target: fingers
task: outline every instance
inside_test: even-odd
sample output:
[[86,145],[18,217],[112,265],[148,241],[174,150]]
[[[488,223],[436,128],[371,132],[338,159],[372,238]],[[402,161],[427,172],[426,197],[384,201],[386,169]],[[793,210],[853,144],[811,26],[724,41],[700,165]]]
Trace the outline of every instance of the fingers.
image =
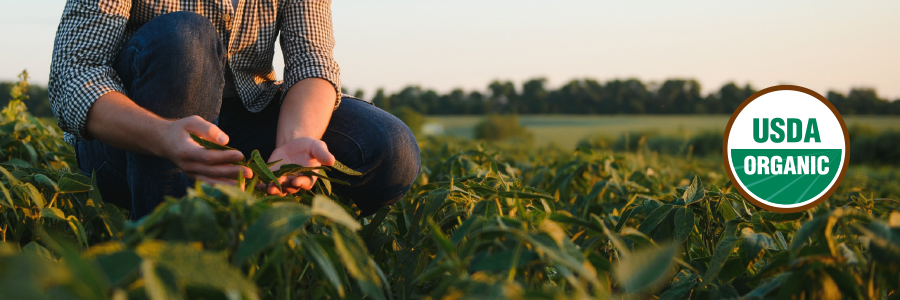
[[226,185],[235,186],[237,185],[237,181],[229,179],[221,178],[214,178],[201,175],[198,175],[194,177],[196,180],[200,180],[210,185],[221,184]]
[[329,152],[326,143],[320,140],[316,140],[318,141],[313,142],[310,147],[310,151],[313,157],[317,160],[323,165],[327,166],[331,166],[334,164],[335,160],[334,156]]
[[308,190],[312,189],[317,178],[314,176],[298,176],[291,181],[292,185],[300,188],[301,189]]
[[184,127],[187,132],[192,132],[205,139],[216,142],[223,145],[227,144],[230,138],[219,128],[215,125],[205,120],[198,116],[194,115],[183,119],[186,121]]
[[285,196],[287,194],[293,194],[298,192],[301,190],[310,190],[314,185],[316,179],[308,176],[301,176],[297,177],[291,176],[282,176],[277,180],[279,184],[281,184],[282,189],[280,191],[274,182],[268,184],[262,183],[256,184],[256,188],[260,189],[271,195]]
[[216,165],[207,165],[202,163],[190,162],[181,166],[182,170],[190,175],[198,176],[202,176],[210,178],[235,178],[243,173],[244,178],[252,178],[252,172],[249,168],[242,166],[224,164]]
[[279,190],[277,186],[273,184],[269,184],[267,188],[266,189],[266,193],[270,195],[276,195],[283,196],[286,194]]
[[183,161],[192,162],[197,162],[209,165],[228,164],[233,162],[237,162],[243,159],[243,155],[240,151],[234,150],[209,150],[198,145],[195,147],[185,147],[178,154]]

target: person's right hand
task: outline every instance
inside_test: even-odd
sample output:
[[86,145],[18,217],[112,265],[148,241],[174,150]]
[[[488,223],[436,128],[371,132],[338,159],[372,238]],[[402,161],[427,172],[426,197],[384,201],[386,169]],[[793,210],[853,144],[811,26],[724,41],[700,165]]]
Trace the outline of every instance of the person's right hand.
[[173,162],[191,178],[213,184],[217,183],[235,185],[236,181],[232,178],[237,178],[242,170],[244,178],[252,178],[252,171],[247,167],[230,164],[243,160],[243,154],[236,150],[214,150],[206,149],[201,146],[190,137],[191,132],[205,139],[224,145],[228,143],[229,137],[215,125],[195,115],[167,123],[162,132],[160,156],[168,159]]

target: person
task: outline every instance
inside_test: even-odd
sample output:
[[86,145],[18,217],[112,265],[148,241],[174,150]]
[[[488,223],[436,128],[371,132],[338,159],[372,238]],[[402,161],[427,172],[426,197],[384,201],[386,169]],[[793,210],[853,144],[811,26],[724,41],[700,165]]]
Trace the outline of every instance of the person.
[[[369,103],[340,93],[340,70],[332,55],[334,43],[329,0],[68,0],[56,35],[49,82],[50,102],[67,142],[74,147],[80,171],[95,175],[103,200],[131,210],[134,220],[150,213],[166,196],[181,197],[195,179],[210,183],[234,184],[239,173],[252,178],[252,170],[232,163],[244,159],[256,148],[269,162],[293,163],[306,166],[331,165],[336,159],[364,175],[328,174],[351,184],[333,186],[333,193],[351,199],[365,216],[402,198],[420,172],[419,148],[411,131],[402,121]],[[316,177],[302,176],[278,178],[284,188],[264,187],[268,194],[292,193],[313,188]],[[275,42],[279,35],[285,63],[284,81],[276,81],[272,65]],[[189,132],[240,151],[207,150],[190,138]]]

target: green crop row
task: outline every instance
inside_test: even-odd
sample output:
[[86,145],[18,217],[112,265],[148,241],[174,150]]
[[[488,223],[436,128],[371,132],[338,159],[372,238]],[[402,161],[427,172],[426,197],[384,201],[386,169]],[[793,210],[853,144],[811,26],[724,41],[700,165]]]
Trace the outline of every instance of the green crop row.
[[169,198],[151,214],[137,221],[127,221],[128,212],[103,202],[91,177],[76,171],[71,148],[64,143],[58,130],[27,115],[21,102],[23,83],[13,93],[14,100],[3,110],[0,129],[0,299],[470,299],[538,299],[601,298],[716,299],[736,298],[849,299],[900,298],[900,203],[869,188],[896,184],[896,176],[877,181],[852,180],[860,186],[842,186],[835,195],[810,211],[788,214],[759,210],[733,190],[718,161],[684,159],[649,153],[612,152],[584,147],[573,153],[551,148],[527,149],[432,137],[420,141],[424,170],[404,200],[369,217],[357,219],[355,206],[322,188],[285,197],[266,196],[234,187],[197,185],[182,199]]

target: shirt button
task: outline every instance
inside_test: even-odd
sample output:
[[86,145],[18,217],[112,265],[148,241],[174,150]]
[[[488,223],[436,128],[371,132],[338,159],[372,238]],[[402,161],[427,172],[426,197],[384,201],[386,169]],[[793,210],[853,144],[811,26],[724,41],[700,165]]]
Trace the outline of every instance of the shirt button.
[[224,13],[223,20],[226,22],[230,22],[231,18],[231,15],[226,13],[225,15]]

